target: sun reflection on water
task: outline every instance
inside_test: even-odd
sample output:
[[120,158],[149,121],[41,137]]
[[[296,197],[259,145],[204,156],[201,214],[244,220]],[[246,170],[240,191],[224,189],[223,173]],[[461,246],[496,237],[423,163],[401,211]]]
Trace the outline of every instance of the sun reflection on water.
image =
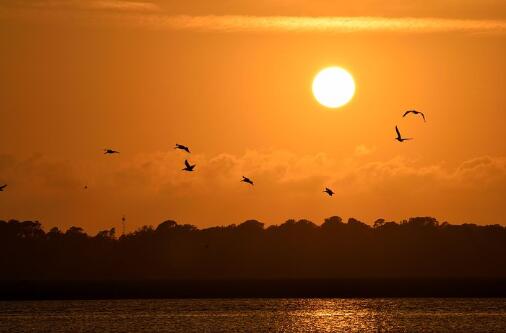
[[112,332],[384,332],[388,331],[401,332],[471,332],[475,331],[498,332],[506,332],[506,299],[394,299],[188,299],[152,300],[53,301],[0,302],[0,332],[18,331],[85,332],[105,331]]

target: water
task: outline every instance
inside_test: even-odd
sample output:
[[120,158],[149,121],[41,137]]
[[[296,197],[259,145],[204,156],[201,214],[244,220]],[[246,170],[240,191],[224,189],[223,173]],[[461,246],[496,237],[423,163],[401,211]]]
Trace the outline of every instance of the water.
[[506,332],[506,299],[182,299],[178,300],[109,300],[59,301],[30,301],[0,302],[0,332],[204,332],[410,332]]

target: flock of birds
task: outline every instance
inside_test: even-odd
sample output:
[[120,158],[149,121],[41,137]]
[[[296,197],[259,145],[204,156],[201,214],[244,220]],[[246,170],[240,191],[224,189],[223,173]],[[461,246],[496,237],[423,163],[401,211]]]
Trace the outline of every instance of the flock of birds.
[[[191,164],[186,158],[184,162],[184,167],[181,171],[191,172],[195,171],[196,164]],[[424,122],[426,122],[426,119],[424,113],[416,110],[408,110],[403,115],[403,118],[410,114],[419,115],[423,118]],[[397,125],[395,128],[397,135],[395,139],[401,143],[408,140],[412,140],[412,138],[403,137],[400,132]],[[181,144],[176,144],[174,149],[178,149],[186,152],[189,154],[191,153],[189,147]],[[242,176],[242,180],[240,181],[253,186],[254,182],[249,177]],[[121,152],[111,149],[104,149],[104,154],[110,155],[114,154],[118,154]],[[329,196],[332,196],[336,193],[331,189],[327,187],[322,191]],[[6,184],[0,186],[0,193],[8,186]],[[85,184],[84,189],[89,189]]]

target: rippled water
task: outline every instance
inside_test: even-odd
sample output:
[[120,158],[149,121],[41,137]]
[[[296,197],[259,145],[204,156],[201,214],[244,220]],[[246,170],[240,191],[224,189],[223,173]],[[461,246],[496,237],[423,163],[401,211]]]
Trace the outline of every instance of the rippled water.
[[268,332],[381,332],[385,331],[406,332],[506,332],[506,299],[182,299],[180,300],[130,300],[32,301],[0,302],[0,332]]

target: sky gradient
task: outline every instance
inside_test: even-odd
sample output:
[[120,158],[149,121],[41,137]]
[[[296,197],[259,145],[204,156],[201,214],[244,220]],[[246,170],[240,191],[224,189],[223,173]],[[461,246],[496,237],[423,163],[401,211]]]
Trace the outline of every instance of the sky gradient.
[[[430,215],[451,223],[506,224],[506,141],[503,134],[506,121],[506,4],[502,1],[383,1],[363,0],[339,4],[334,1],[159,1],[7,1],[0,3],[0,86],[0,182],[10,185],[0,195],[0,219],[29,219],[41,221],[46,227],[79,225],[91,232],[116,226],[119,230],[122,214],[127,217],[127,229],[171,219],[201,227],[237,223],[252,218],[274,225],[290,218],[306,218],[318,223],[330,215],[353,216],[371,224],[377,218],[401,220],[410,216]],[[312,78],[320,69],[333,65],[344,67],[354,76],[358,91],[350,104],[333,111],[318,105],[311,93]],[[186,154],[171,148],[178,142],[192,148],[191,161],[197,164],[195,174],[181,172]],[[426,112],[427,124],[417,118],[402,118],[403,111],[414,108]],[[414,141],[402,144],[395,141],[395,124]],[[243,174],[255,180],[254,189],[239,182]],[[121,151],[117,156],[103,156],[104,147]],[[326,185],[337,193],[330,199],[321,192]]]

